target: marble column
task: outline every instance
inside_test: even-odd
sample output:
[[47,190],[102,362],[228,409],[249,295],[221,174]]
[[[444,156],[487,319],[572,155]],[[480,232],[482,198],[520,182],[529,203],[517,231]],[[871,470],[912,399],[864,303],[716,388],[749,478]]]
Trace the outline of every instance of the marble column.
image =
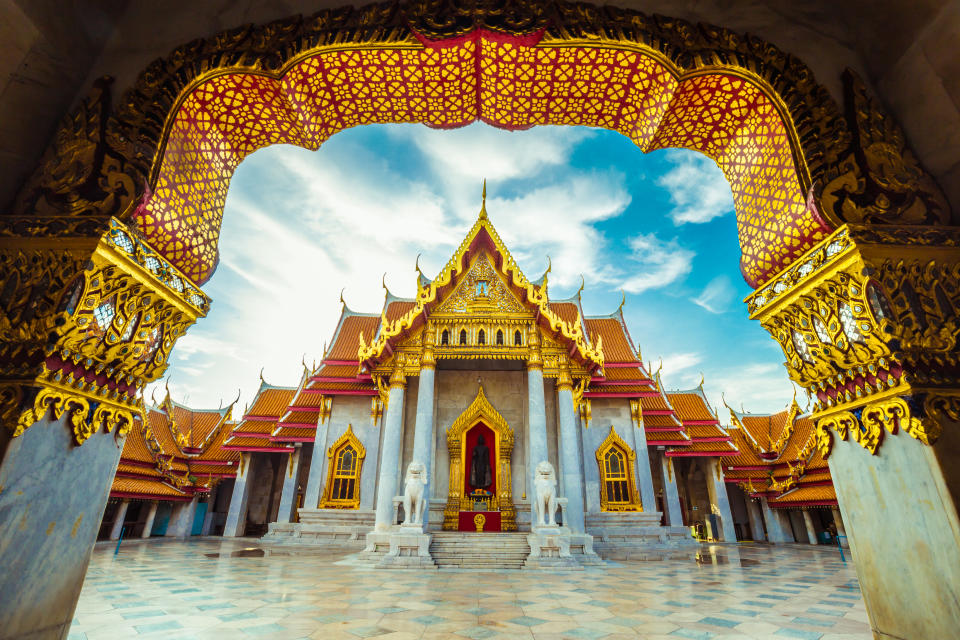
[[712,513],[720,518],[721,532],[724,542],[737,542],[733,518],[721,465],[718,458],[710,458],[705,461],[705,474]]
[[841,546],[847,547],[849,546],[841,513],[838,507],[833,507],[831,511],[833,518],[834,525],[836,529],[836,535],[845,537],[840,542]]
[[[528,487],[527,492],[531,505],[535,500],[535,490],[536,466],[543,461],[548,461],[548,449],[542,362],[539,339],[536,327],[529,332],[528,345],[530,349],[527,366],[528,406]],[[535,513],[531,512],[531,517],[535,518]]]
[[296,498],[299,476],[300,464],[302,457],[302,445],[296,442],[294,451],[290,452],[283,484],[281,494],[277,520],[278,523],[291,523],[294,519],[294,513],[297,507]]
[[560,455],[564,496],[567,500],[566,516],[568,520],[563,523],[575,533],[585,533],[584,502],[582,484],[583,476],[580,464],[579,439],[576,424],[572,390],[572,382],[568,366],[565,359],[561,366],[557,387],[557,401],[560,435]]
[[157,510],[159,503],[156,501],[151,501],[149,505],[147,516],[144,526],[143,532],[141,534],[141,538],[149,538],[151,535]]
[[412,460],[423,464],[425,469],[424,478],[423,498],[425,502],[422,515],[421,530],[426,531],[429,520],[429,501],[431,493],[430,483],[432,476],[432,467],[434,428],[435,362],[433,351],[434,341],[433,328],[429,326],[424,330],[423,341],[424,349],[422,355],[418,386],[416,414]]
[[673,467],[671,459],[666,456],[664,452],[660,452],[660,459],[662,476],[664,491],[664,499],[667,524],[671,526],[683,526],[683,520],[677,484],[677,479]]
[[810,544],[814,545],[818,544],[816,533],[816,528],[813,521],[811,513],[807,508],[802,511],[807,534]]
[[383,428],[383,436],[379,467],[375,509],[376,513],[375,531],[387,531],[394,523],[393,499],[398,493],[398,479],[403,431],[404,400],[406,381],[403,369],[404,359],[403,354],[396,354],[394,371],[390,378],[388,402]]
[[657,507],[651,467],[644,426],[641,413],[638,406],[633,421],[636,428],[634,432],[635,437],[634,441],[635,447],[637,482],[642,505],[645,512],[651,512],[656,511]]
[[767,531],[769,542],[777,544],[783,544],[790,541],[786,532],[785,532],[777,510],[770,508],[769,504],[766,498],[760,498],[760,504],[767,526]]
[[759,503],[747,496],[745,501],[752,538],[755,541],[762,541],[766,540],[763,527]]
[[326,446],[331,419],[329,415],[326,419],[320,417],[318,422],[308,476],[307,486],[304,494],[303,509],[314,509],[318,508],[325,479],[325,467],[327,460],[327,453]]
[[119,504],[111,530],[110,537],[111,540],[116,540],[120,537],[123,527],[130,500],[124,499]]
[[179,502],[175,504],[165,536],[177,538],[189,538],[192,532],[192,528],[197,504],[199,500],[198,496],[194,496],[189,502]]
[[0,442],[0,544],[0,636],[7,638],[63,638],[67,636],[87,568],[102,521],[109,494],[122,449],[124,438],[113,431],[98,429],[79,447],[75,444],[70,411],[65,411],[59,420],[52,420],[50,412],[17,436]]
[[251,469],[253,460],[252,454],[245,452],[241,454],[240,466],[235,481],[223,535],[225,537],[239,537],[244,536],[248,502],[251,486],[248,481],[251,475]]

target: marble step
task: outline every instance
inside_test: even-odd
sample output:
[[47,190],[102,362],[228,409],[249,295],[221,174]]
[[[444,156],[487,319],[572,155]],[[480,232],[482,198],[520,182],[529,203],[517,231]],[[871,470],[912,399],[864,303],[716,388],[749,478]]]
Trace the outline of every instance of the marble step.
[[430,551],[436,565],[440,568],[485,569],[522,569],[530,552],[525,533],[488,533],[434,532]]

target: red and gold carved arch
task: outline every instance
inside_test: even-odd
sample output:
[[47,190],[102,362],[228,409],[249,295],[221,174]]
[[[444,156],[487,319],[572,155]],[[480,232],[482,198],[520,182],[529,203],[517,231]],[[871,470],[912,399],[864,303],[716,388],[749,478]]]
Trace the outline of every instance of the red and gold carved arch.
[[716,161],[731,184],[736,205],[744,277],[755,286],[798,257],[830,230],[808,203],[800,171],[793,157],[797,139],[791,124],[758,80],[723,68],[686,75],[654,51],[635,45],[549,42],[527,45],[528,37],[511,38],[488,33],[474,38],[389,46],[331,46],[296,60],[276,75],[243,72],[225,73],[198,83],[185,95],[170,122],[166,145],[157,168],[154,193],[134,218],[152,245],[198,282],[207,281],[216,266],[219,229],[230,176],[244,157],[261,147],[282,142],[315,150],[334,133],[360,124],[418,122],[437,127],[457,127],[478,120],[506,129],[522,129],[541,124],[594,126],[619,131],[645,151],[675,146],[700,151]]

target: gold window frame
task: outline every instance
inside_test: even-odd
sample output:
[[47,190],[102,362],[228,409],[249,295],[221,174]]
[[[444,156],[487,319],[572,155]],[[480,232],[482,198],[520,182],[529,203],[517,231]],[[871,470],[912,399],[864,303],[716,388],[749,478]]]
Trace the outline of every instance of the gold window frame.
[[[608,512],[635,511],[644,511],[637,491],[634,471],[636,454],[616,432],[612,424],[609,434],[596,451],[596,455],[600,476],[601,500],[601,511]],[[613,502],[608,494],[607,487],[608,478],[605,464],[607,453],[615,449],[622,455],[625,465],[625,479],[629,498],[628,502]]]
[[[329,448],[327,453],[328,461],[327,476],[322,498],[318,508],[351,509],[358,509],[360,501],[360,482],[363,464],[366,455],[365,448],[352,430],[352,425],[348,425],[347,430]],[[348,446],[352,447],[356,455],[355,474],[351,476],[338,475],[337,460],[339,452]],[[345,477],[352,477],[355,481],[353,495],[348,499],[336,499],[332,496],[335,480]]]

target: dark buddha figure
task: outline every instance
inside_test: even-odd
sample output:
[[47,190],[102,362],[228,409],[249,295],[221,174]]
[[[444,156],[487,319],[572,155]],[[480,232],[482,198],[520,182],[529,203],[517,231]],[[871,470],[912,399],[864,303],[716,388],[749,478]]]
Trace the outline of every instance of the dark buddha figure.
[[472,451],[470,473],[469,477],[470,485],[475,488],[487,489],[492,481],[490,464],[489,463],[489,450],[482,435],[479,435],[475,446]]

